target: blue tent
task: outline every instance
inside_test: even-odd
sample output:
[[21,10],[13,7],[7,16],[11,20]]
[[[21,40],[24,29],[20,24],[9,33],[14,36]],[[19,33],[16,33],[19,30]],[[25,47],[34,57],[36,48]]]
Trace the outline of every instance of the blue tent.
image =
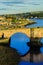
[[31,62],[26,62],[28,61],[24,62],[26,61],[21,61],[21,63],[20,61],[18,65],[43,65],[43,62],[37,62],[39,63]]
[[[43,47],[40,48],[41,53],[43,53]],[[43,38],[41,38],[40,42],[43,44]]]
[[40,48],[41,53],[43,53],[43,47]]
[[27,45],[27,42],[30,42],[30,38],[25,34],[20,32],[18,32],[16,33],[11,36],[10,43],[10,47],[11,47],[17,50],[17,51],[20,55],[24,55],[28,52],[30,47]]
[[41,38],[40,42],[43,44],[43,38]]

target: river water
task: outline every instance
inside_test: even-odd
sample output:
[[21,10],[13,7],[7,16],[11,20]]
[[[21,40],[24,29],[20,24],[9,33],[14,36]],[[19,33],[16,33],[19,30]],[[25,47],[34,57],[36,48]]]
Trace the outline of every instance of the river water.
[[32,19],[29,19],[37,23],[29,25],[27,25],[26,28],[30,28],[39,27],[43,27],[43,19],[38,19],[40,18],[34,19],[36,18]]

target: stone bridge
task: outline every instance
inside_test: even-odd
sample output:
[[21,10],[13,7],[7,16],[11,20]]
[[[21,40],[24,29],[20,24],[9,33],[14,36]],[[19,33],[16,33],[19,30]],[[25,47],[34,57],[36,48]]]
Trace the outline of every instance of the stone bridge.
[[[14,33],[21,32],[27,35],[28,37],[31,37],[31,35],[34,37],[43,37],[43,28],[14,28],[14,29],[10,29],[10,30],[0,30],[0,38],[4,32],[4,37],[6,37],[9,38],[11,35],[13,35]],[[32,30],[31,29],[32,29]],[[31,34],[32,33],[32,34]]]

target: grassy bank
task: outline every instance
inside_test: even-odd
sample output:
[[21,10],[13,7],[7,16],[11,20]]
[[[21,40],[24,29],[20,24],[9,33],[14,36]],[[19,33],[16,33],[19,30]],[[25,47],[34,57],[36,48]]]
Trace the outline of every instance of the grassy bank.
[[3,41],[1,39],[0,44],[1,44],[0,47],[0,65],[18,65],[19,61],[20,61],[20,57],[16,51],[16,50],[9,47],[3,45],[3,44],[7,44],[8,43],[9,44],[7,39]]
[[8,43],[9,39],[0,39],[0,43]]

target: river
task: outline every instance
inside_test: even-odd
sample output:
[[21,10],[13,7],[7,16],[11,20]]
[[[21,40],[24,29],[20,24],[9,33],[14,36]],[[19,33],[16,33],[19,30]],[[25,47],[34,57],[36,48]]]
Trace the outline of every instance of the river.
[[29,25],[27,25],[26,28],[30,28],[39,27],[43,27],[43,19],[36,18],[38,19],[35,18],[33,19],[29,19],[37,23]]

